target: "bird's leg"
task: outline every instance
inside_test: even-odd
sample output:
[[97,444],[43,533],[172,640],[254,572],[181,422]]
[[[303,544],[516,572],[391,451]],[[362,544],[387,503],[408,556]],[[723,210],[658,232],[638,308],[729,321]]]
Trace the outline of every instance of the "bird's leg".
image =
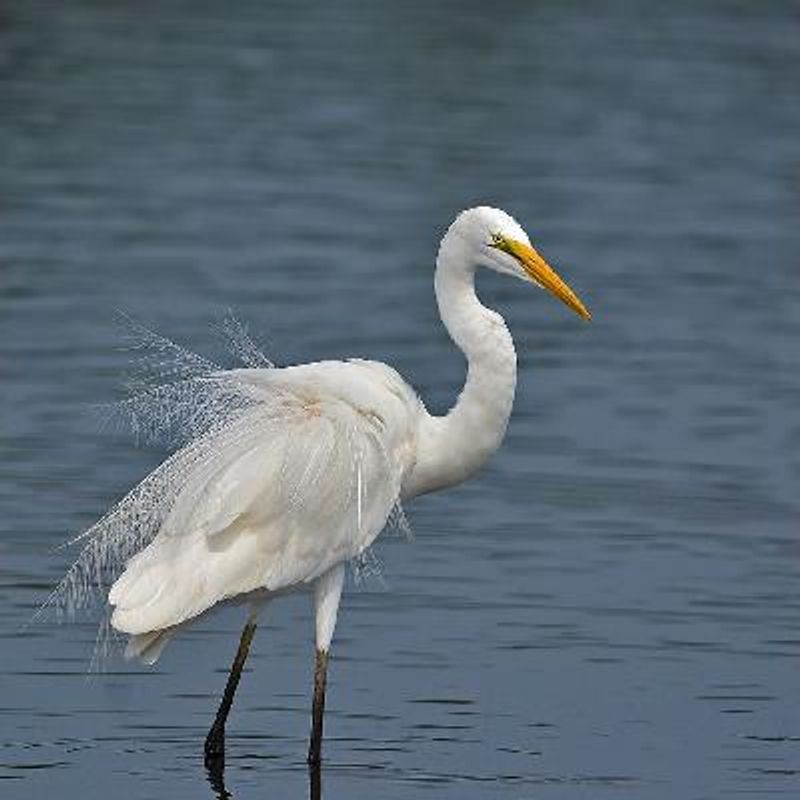
[[212,763],[218,766],[224,762],[224,746],[225,726],[241,676],[242,670],[248,655],[251,643],[257,627],[255,619],[251,617],[246,624],[241,635],[238,649],[231,668],[220,705],[213,723],[205,741],[205,756],[206,764]]
[[338,564],[320,577],[315,585],[316,656],[315,661],[311,733],[307,761],[310,766],[315,767],[320,764],[322,743],[327,671],[329,652],[338,612],[338,608],[344,581],[345,568],[343,564]]
[[317,762],[318,763],[309,763],[308,767],[309,773],[309,796],[310,800],[322,800],[322,786],[321,763]]
[[321,760],[321,746],[323,734],[324,709],[327,678],[328,652],[317,649],[316,654],[314,677],[314,688],[312,708],[312,721],[310,742],[307,760],[309,765],[319,765]]

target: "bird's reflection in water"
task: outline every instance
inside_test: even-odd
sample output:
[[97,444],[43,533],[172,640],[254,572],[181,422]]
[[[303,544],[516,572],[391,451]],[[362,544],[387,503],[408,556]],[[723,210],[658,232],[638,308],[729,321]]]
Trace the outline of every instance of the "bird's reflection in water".
[[[207,778],[216,800],[233,800],[233,796],[226,786],[224,774],[225,768],[224,759],[207,760],[205,765]],[[317,763],[308,767],[309,781],[309,800],[321,800],[322,794],[321,764]]]
[[321,800],[322,794],[321,765],[319,762],[308,767],[309,773],[309,794],[310,800]]
[[224,771],[225,764],[223,758],[215,759],[207,759],[205,761],[206,775],[215,797],[219,800],[232,800],[232,796],[225,786]]

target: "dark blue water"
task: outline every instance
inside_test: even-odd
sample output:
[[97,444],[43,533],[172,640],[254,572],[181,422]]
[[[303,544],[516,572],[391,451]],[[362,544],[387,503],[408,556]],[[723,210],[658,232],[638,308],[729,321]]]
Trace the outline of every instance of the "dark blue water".
[[[116,308],[213,357],[221,351],[208,325],[229,307],[250,322],[278,363],[354,355],[381,358],[398,367],[438,412],[448,407],[463,378],[463,363],[438,322],[430,281],[437,240],[457,210],[481,201],[508,208],[577,288],[596,316],[588,327],[543,295],[497,277],[483,281],[483,297],[506,315],[522,358],[518,399],[507,441],[487,472],[465,487],[417,501],[408,510],[417,538],[385,537],[377,548],[383,577],[347,587],[331,672],[324,791],[327,798],[759,798],[800,793],[800,432],[799,19],[793,2],[245,3],[222,9],[217,3],[12,3],[0,8],[0,784],[1,797],[210,798],[199,753],[241,625],[241,612],[226,609],[177,640],[154,670],[110,658],[103,674],[87,677],[97,623],[25,625],[72,556],[52,547],[89,524],[165,455],[97,429],[89,405],[116,398],[131,355],[117,348]],[[313,635],[307,596],[277,602],[260,630],[230,725],[227,786],[234,798],[303,796]]]

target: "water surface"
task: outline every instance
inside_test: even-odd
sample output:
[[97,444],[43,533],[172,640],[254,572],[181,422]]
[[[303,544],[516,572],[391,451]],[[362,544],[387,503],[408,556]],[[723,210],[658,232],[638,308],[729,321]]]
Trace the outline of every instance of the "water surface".
[[[89,524],[165,455],[99,429],[88,407],[117,397],[131,355],[119,349],[113,314],[119,308],[194,349],[221,356],[209,324],[232,306],[281,364],[343,355],[377,357],[398,367],[438,412],[454,400],[465,366],[439,324],[431,289],[433,256],[442,231],[460,208],[484,201],[510,209],[580,292],[596,316],[589,327],[542,295],[498,277],[482,280],[483,299],[503,312],[517,340],[521,370],[516,408],[505,446],[482,476],[462,488],[418,500],[408,510],[416,540],[385,536],[376,549],[383,575],[347,589],[337,635],[330,687],[325,796],[353,798],[707,798],[797,796],[800,784],[800,717],[797,700],[800,642],[800,459],[798,150],[800,38],[791,2],[564,2],[247,3],[221,17],[218,4],[31,4],[13,0],[0,11],[0,467],[0,638],[0,793],[4,798],[67,797],[197,798],[210,795],[199,753],[236,642],[242,614],[229,609],[205,621],[169,648],[154,670],[111,659],[104,673],[87,678],[97,623],[24,625],[70,561],[52,547]],[[313,634],[307,596],[277,603],[259,632],[230,726],[227,783],[233,797],[303,797]]]

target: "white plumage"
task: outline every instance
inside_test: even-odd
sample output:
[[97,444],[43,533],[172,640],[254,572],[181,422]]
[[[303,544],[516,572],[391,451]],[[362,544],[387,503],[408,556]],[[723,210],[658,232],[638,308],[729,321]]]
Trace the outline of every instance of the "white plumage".
[[416,421],[420,413],[418,397],[392,369],[372,361],[320,362],[282,369],[233,370],[213,377],[227,384],[227,391],[253,401],[228,425],[208,435],[215,458],[193,469],[152,542],[131,559],[107,595],[114,610],[111,625],[127,634],[141,634],[178,625],[226,599],[260,590],[275,592],[314,581],[336,565],[359,556],[376,538],[399,499],[402,482],[414,465],[416,453]]
[[435,289],[442,321],[468,361],[467,381],[454,407],[443,417],[430,416],[414,391],[394,370],[381,363],[357,360],[321,362],[275,369],[242,332],[235,329],[236,351],[250,368],[226,371],[146,331],[145,341],[168,359],[159,367],[169,380],[151,385],[122,405],[138,430],[159,435],[172,430],[180,448],[78,540],[86,544],[81,555],[51,599],[72,608],[89,598],[92,586],[121,571],[108,592],[112,627],[131,636],[127,652],[152,663],[174,631],[218,604],[231,599],[250,601],[253,607],[217,718],[206,742],[207,759],[223,753],[225,721],[255,627],[257,608],[273,595],[305,586],[314,587],[317,649],[311,763],[319,762],[328,650],[336,621],[346,562],[363,555],[403,500],[461,482],[476,472],[501,444],[511,411],[516,383],[516,354],[502,316],[480,304],[474,289],[475,268],[483,266],[545,287],[587,320],[590,312],[530,244],[521,227],[502,210],[481,207],[462,212],[444,235],[437,258]]

